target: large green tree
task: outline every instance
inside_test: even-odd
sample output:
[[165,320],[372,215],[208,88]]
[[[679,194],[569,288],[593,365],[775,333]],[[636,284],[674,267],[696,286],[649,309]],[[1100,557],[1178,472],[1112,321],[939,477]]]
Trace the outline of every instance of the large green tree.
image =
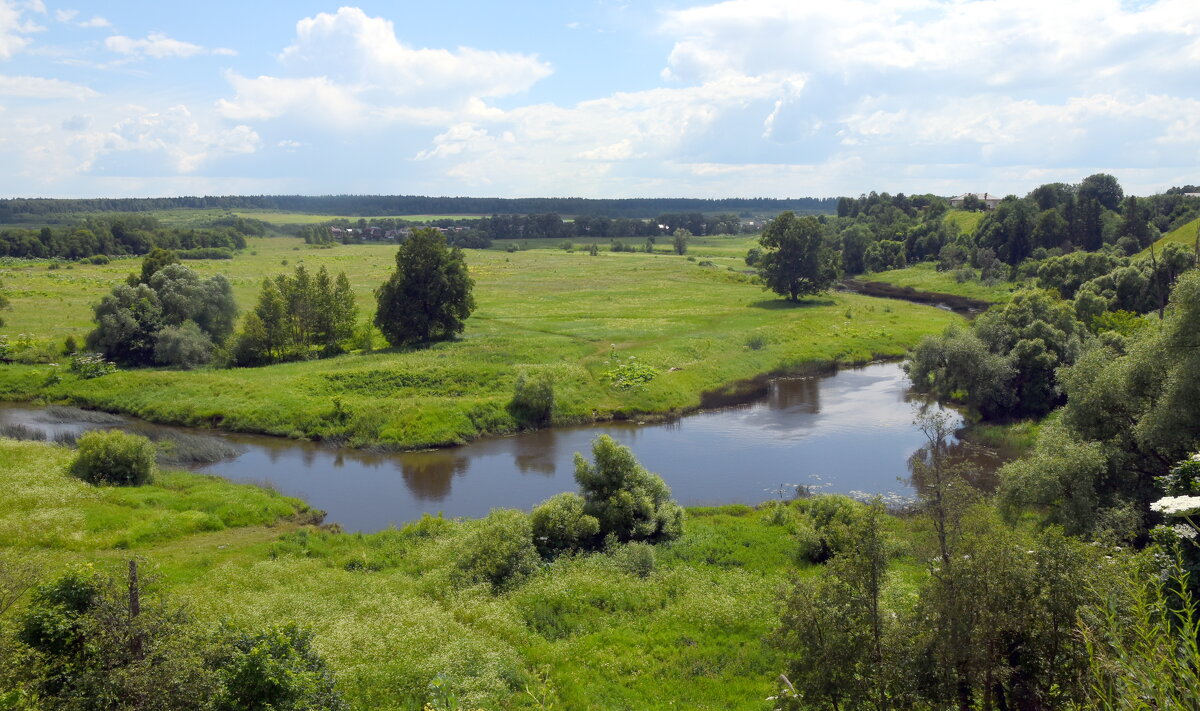
[[820,293],[828,289],[836,278],[837,272],[832,251],[824,246],[824,228],[815,217],[798,217],[790,211],[778,215],[764,230],[759,242],[764,250],[759,266],[760,275],[767,287],[792,301],[797,301],[801,296]]
[[469,276],[462,249],[448,247],[444,236],[434,228],[416,229],[397,251],[395,272],[376,291],[378,307],[374,322],[391,345],[399,346],[447,338],[463,331],[466,320],[475,307],[472,291],[473,281]]

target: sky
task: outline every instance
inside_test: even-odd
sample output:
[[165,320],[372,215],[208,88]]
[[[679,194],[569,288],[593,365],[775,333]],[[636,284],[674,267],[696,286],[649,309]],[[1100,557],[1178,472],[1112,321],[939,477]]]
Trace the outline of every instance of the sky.
[[1200,184],[1200,0],[739,0],[702,4],[663,0],[365,2],[343,6],[306,0],[197,2],[0,0],[0,197],[119,197],[250,194],[399,194],[522,197],[825,197],[869,192],[1024,194],[1043,182],[1076,182],[1095,172],[1112,172],[1130,194],[1153,194],[1173,185]]

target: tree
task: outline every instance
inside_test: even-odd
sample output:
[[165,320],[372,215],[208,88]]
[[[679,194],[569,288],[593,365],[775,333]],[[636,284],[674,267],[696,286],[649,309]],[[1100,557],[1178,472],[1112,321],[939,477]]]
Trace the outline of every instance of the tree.
[[[10,308],[10,304],[8,300],[3,291],[3,286],[0,282],[0,311]],[[0,327],[3,327],[5,323],[2,317],[0,317]]]
[[767,226],[759,240],[764,251],[760,262],[759,273],[767,287],[792,301],[797,301],[801,296],[820,293],[829,289],[837,275],[832,252],[825,247],[823,226],[813,217],[797,217],[789,211],[779,215]]
[[1081,200],[1096,200],[1103,208],[1116,211],[1124,197],[1123,190],[1116,178],[1110,174],[1100,173],[1086,177],[1078,186],[1077,192]]
[[143,258],[141,268],[140,277],[130,277],[130,284],[134,286],[138,283],[148,284],[155,273],[165,267],[172,264],[178,264],[179,260],[174,251],[156,247]]
[[88,350],[100,352],[113,361],[128,365],[143,365],[152,363],[155,343],[154,336],[163,327],[163,313],[157,295],[149,286],[142,284],[132,287],[126,284],[119,284],[94,307],[95,329],[88,334],[86,341]]
[[393,347],[448,338],[463,331],[466,319],[476,306],[471,293],[474,282],[469,275],[461,249],[448,247],[442,234],[434,229],[417,229],[397,250],[395,272],[376,291],[378,307],[374,322]]
[[670,490],[660,476],[647,472],[637,461],[630,450],[605,434],[593,441],[592,453],[595,465],[589,464],[579,452],[575,454],[575,479],[585,500],[584,513],[597,519],[601,536],[613,535],[620,541],[642,540],[647,541],[671,540],[682,535],[683,521],[683,510],[670,496]]
[[673,234],[673,246],[675,254],[680,255],[686,255],[688,243],[693,234],[685,228],[677,228]]

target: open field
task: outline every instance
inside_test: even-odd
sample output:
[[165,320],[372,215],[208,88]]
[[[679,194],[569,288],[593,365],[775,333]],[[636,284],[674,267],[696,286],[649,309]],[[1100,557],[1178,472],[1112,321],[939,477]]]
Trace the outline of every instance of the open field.
[[980,212],[960,210],[950,210],[945,216],[945,220],[958,226],[963,234],[970,235],[974,233],[978,226],[985,216],[985,212]]
[[[277,226],[292,224],[317,224],[341,218],[349,219],[353,221],[359,219],[359,215],[327,215],[247,209],[233,210],[238,216],[257,219]],[[369,217],[365,219],[397,219],[411,221],[427,221],[447,219],[455,220],[466,219],[481,219],[483,215],[390,215]]]
[[[429,520],[372,535],[337,534],[292,524],[283,516],[299,503],[250,487],[183,474],[167,474],[160,485],[135,488],[92,487],[65,473],[71,451],[54,445],[0,439],[0,534],[6,551],[37,561],[47,579],[78,563],[116,572],[131,555],[142,559],[144,572],[174,604],[185,604],[208,627],[221,620],[254,627],[292,622],[312,627],[318,652],[330,662],[353,709],[418,709],[430,681],[440,675],[466,708],[542,708],[528,691],[566,709],[766,709],[782,661],[767,641],[777,622],[776,598],[794,564],[798,504],[757,509],[741,506],[689,510],[684,537],[639,558],[623,546],[612,551],[557,559],[512,587],[499,592],[455,581],[455,567],[477,521]],[[192,522],[215,515],[207,497],[180,498],[176,484],[201,481],[215,500],[258,512],[225,526],[180,528],[154,538],[138,534],[165,515]],[[902,554],[892,573],[902,580],[916,565]],[[888,525],[900,541],[903,522],[889,518]],[[53,524],[60,534],[49,537],[44,530]],[[52,505],[26,505],[35,497]]]
[[[1173,243],[1182,245],[1190,249],[1194,248],[1197,243],[1197,239],[1200,234],[1200,218],[1187,223],[1165,234],[1159,241],[1155,243],[1156,249],[1160,249],[1168,243]],[[1149,255],[1150,249],[1142,251],[1141,255]]]
[[[837,292],[789,305],[738,272],[667,254],[602,253],[597,257],[554,249],[507,252],[492,250],[467,252],[478,306],[461,339],[406,351],[387,350],[252,369],[177,371],[154,369],[126,371],[93,380],[79,380],[64,367],[44,365],[0,366],[0,398],[63,401],[141,416],[150,420],[301,437],[337,437],[356,443],[419,447],[462,442],[481,435],[511,431],[516,424],[506,410],[518,372],[547,372],[555,379],[555,422],[567,423],[646,413],[671,413],[699,406],[702,395],[766,373],[810,370],[837,362],[861,362],[882,356],[899,356],[924,335],[939,332],[958,317],[931,307]],[[90,328],[90,306],[138,264],[125,259],[104,266],[75,264],[52,270],[42,261],[0,267],[0,276],[13,301],[5,332],[59,345],[68,334],[80,339]],[[347,273],[358,297],[362,322],[374,314],[372,291],[392,269],[394,246],[360,245],[313,249],[295,239],[252,239],[249,250],[233,260],[188,262],[202,274],[226,273],[243,310],[253,304],[262,277],[292,269],[301,260],[313,271],[321,265]],[[605,374],[632,357],[658,371],[644,389],[616,390]]]
[[955,295],[997,303],[1008,301],[1013,293],[1023,285],[1012,282],[1002,282],[995,285],[988,285],[977,279],[962,282],[958,282],[953,272],[937,271],[935,263],[923,262],[900,269],[857,275],[858,279],[881,282],[902,287],[909,287],[921,291]]

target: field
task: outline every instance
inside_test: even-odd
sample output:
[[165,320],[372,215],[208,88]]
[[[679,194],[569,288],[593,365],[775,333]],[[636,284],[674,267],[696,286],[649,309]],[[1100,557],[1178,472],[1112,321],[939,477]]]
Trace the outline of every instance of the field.
[[[441,675],[466,708],[669,709],[767,709],[781,661],[767,642],[776,622],[775,600],[793,562],[795,507],[690,509],[684,537],[640,557],[627,548],[557,560],[518,585],[499,592],[454,582],[455,565],[476,521],[425,520],[402,529],[370,535],[336,534],[297,524],[288,518],[304,505],[255,488],[181,473],[164,474],[159,484],[131,489],[89,486],[66,474],[71,451],[54,445],[0,439],[0,542],[7,553],[37,560],[47,578],[79,562],[112,571],[134,555],[172,603],[186,604],[201,621],[255,626],[292,621],[313,626],[318,651],[331,663],[354,709],[417,709],[430,681]],[[897,575],[913,565],[901,558]]]
[[951,210],[945,216],[945,220],[958,226],[963,234],[970,235],[974,233],[978,226],[985,216],[985,212],[980,212],[960,210]]
[[[1155,243],[1156,248],[1160,249],[1169,243],[1179,244],[1190,249],[1195,248],[1197,241],[1197,237],[1200,236],[1200,218],[1187,223],[1165,234],[1159,241]],[[1143,255],[1149,255],[1149,248],[1141,253]]]
[[1014,291],[1023,285],[1013,282],[1003,282],[993,285],[985,284],[977,278],[963,282],[958,282],[953,272],[937,271],[935,263],[923,262],[900,269],[858,275],[858,279],[880,282],[927,292],[956,295],[996,303],[1008,301]]
[[[360,216],[332,215],[327,215],[247,209],[232,211],[239,216],[261,220],[276,226],[289,225],[314,224],[328,222],[335,219],[344,218],[355,222]],[[388,216],[370,217],[365,219],[395,219],[411,221],[420,221],[474,219],[482,219],[482,215],[390,215]]]
[[[568,252],[555,248],[516,251],[470,250],[467,255],[478,305],[461,339],[416,349],[361,352],[332,359],[250,369],[183,371],[155,369],[131,370],[91,380],[79,380],[64,367],[45,364],[0,366],[0,397],[67,402],[134,414],[151,420],[300,437],[334,437],[354,443],[414,447],[459,443],[481,435],[511,431],[516,424],[506,410],[519,372],[549,372],[555,382],[555,423],[566,423],[650,413],[673,413],[699,406],[702,393],[727,389],[764,373],[804,371],[838,362],[861,362],[884,356],[898,357],[924,335],[941,331],[958,317],[934,308],[837,292],[791,305],[766,292],[735,266],[750,243],[749,237],[699,239],[688,258],[668,254]],[[51,350],[71,335],[80,341],[92,325],[90,306],[138,265],[133,259],[101,265],[19,262],[0,266],[0,277],[13,302],[5,332]],[[372,293],[392,269],[394,246],[356,245],[317,249],[292,238],[252,239],[248,250],[232,260],[188,262],[202,274],[226,273],[243,310],[254,302],[261,278],[304,265],[346,272],[355,289],[364,323],[374,311]],[[608,374],[632,359],[657,371],[642,389],[615,390]]]

